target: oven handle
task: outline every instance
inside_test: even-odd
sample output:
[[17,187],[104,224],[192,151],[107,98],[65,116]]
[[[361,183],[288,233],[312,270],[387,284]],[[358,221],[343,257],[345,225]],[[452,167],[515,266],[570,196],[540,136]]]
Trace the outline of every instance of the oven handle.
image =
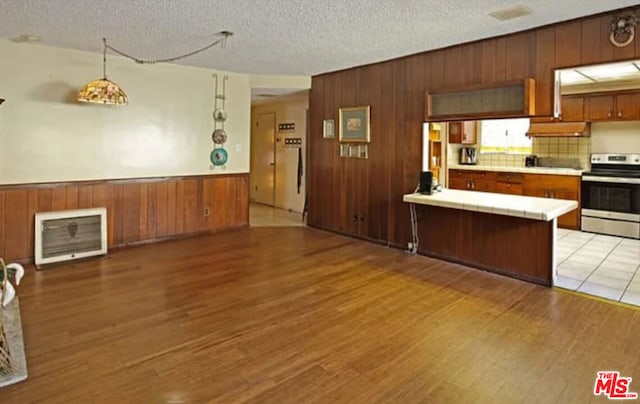
[[611,177],[589,176],[582,176],[582,181],[591,182],[615,183],[628,184],[640,184],[640,178],[629,178]]

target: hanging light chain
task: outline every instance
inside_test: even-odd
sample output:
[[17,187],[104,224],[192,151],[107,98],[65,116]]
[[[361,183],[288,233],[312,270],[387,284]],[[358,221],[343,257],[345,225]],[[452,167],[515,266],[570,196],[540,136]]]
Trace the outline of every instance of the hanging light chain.
[[[221,43],[221,48],[226,47],[227,38],[233,35],[233,33],[228,31],[223,31],[218,34],[223,36],[223,38],[218,39],[204,47],[198,49],[175,57],[164,59],[157,59],[153,60],[141,59],[121,51],[107,44],[106,39],[103,39],[105,48],[104,51],[106,60],[106,52],[107,48],[111,50],[115,53],[126,58],[130,59],[139,64],[146,64],[169,63],[195,55],[203,52]],[[106,65],[105,67],[105,78],[106,76]]]
[[103,46],[104,44],[103,51],[103,78],[106,79],[107,77],[107,72],[106,68],[107,62],[106,57],[107,53],[107,49],[108,45],[107,46],[106,38],[103,38]]

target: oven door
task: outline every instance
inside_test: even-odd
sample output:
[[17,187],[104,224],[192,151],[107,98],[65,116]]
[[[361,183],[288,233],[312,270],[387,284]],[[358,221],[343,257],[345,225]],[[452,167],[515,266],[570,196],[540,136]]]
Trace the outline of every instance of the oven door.
[[581,230],[596,233],[635,238],[640,239],[640,179],[631,178],[605,177],[583,175],[582,179],[581,210]]
[[627,178],[611,177],[591,176],[583,175],[581,185],[581,208],[590,210],[608,212],[615,212],[625,214],[640,215],[640,178]]

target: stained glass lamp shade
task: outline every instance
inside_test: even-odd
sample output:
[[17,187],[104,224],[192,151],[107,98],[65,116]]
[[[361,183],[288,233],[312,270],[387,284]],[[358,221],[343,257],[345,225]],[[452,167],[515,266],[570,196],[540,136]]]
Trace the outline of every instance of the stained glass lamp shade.
[[126,93],[118,85],[107,78],[106,69],[106,62],[107,44],[106,39],[103,38],[104,49],[103,50],[103,78],[92,81],[83,87],[78,94],[78,101],[85,102],[112,105],[128,105],[128,99]]
[[92,81],[84,86],[78,95],[78,101],[84,102],[105,104],[112,105],[128,105],[128,99],[126,93],[116,84],[105,77],[104,78]]

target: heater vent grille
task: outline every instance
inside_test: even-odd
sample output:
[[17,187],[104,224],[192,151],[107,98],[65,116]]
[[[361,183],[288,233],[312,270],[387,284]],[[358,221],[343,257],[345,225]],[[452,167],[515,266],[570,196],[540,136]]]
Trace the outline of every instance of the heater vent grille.
[[106,254],[107,250],[106,225],[106,208],[90,209],[40,213],[36,214],[36,225],[35,256],[36,265],[51,263],[92,256]]

